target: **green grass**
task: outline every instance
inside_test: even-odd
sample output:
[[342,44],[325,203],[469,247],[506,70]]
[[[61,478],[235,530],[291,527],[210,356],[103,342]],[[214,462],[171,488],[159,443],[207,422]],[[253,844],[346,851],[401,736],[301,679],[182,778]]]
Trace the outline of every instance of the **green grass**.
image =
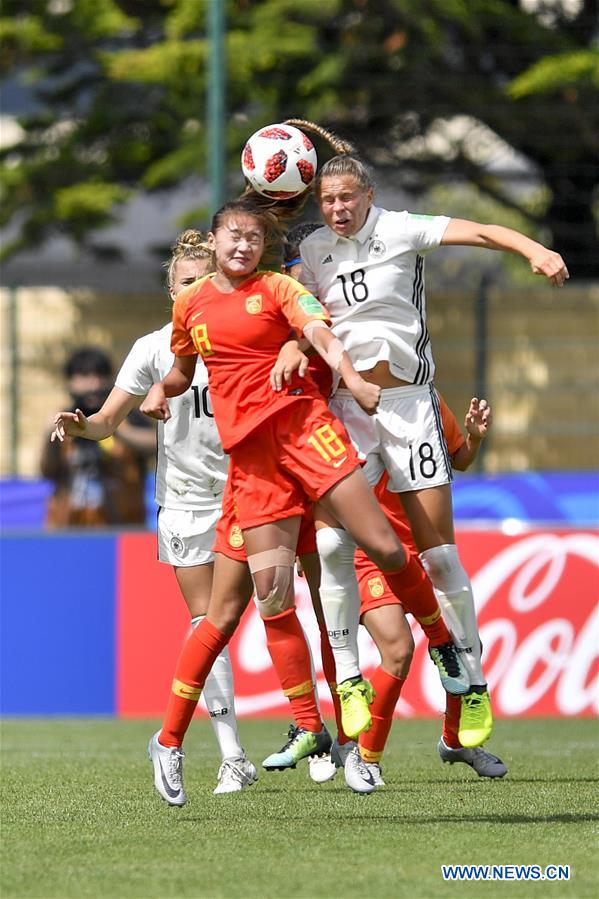
[[[384,897],[481,897],[598,897],[599,891],[597,860],[597,724],[591,720],[498,721],[492,747],[511,768],[502,782],[479,778],[465,765],[441,765],[435,750],[440,724],[433,721],[395,722],[385,760],[386,790],[364,797],[349,792],[340,776],[321,787],[310,782],[305,762],[294,771],[261,775],[258,784],[240,794],[213,796],[218,760],[209,722],[195,721],[187,739],[185,776],[189,802],[183,809],[169,808],[154,792],[145,746],[157,722],[102,720],[25,720],[4,722],[2,737],[3,862],[0,887],[2,897],[102,897],[106,899],[165,897],[359,897],[365,899]],[[441,863],[571,865],[570,882],[443,882]],[[256,763],[285,740],[283,721],[245,721],[240,726],[248,753]]]

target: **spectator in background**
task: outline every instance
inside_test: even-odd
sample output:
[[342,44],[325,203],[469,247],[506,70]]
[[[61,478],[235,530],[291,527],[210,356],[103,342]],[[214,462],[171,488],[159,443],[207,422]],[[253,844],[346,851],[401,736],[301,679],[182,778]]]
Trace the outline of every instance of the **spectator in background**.
[[[111,525],[143,525],[145,521],[144,489],[148,458],[155,456],[156,438],[154,424],[135,409],[112,436],[98,443],[79,438],[69,438],[62,443],[46,441],[41,460],[41,474],[54,484],[54,491],[48,502],[45,521],[47,528],[87,527]],[[65,364],[64,375],[74,411],[79,410],[87,416],[99,410],[111,389],[114,378],[111,360],[101,348],[83,347],[73,352]]]

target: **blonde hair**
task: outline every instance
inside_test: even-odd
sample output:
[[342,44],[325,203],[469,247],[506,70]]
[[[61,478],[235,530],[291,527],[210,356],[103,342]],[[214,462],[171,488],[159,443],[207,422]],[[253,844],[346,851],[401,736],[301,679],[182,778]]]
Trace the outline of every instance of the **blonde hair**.
[[319,194],[323,178],[328,177],[347,175],[353,176],[362,189],[374,189],[374,179],[370,169],[359,159],[357,151],[353,144],[340,138],[332,132],[313,122],[307,120],[291,118],[287,119],[285,123],[313,133],[325,140],[334,151],[336,155],[321,166],[313,182],[314,193]]
[[166,284],[168,289],[172,288],[174,270],[178,262],[183,259],[189,260],[207,259],[212,260],[212,255],[207,243],[205,235],[200,231],[193,229],[187,229],[179,235],[171,248],[171,255],[169,260],[163,264],[167,271],[166,280]]

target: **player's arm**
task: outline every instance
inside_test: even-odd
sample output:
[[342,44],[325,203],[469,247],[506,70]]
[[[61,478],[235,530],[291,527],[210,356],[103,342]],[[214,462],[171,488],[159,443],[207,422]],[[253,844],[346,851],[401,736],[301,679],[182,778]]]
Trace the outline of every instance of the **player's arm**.
[[295,371],[301,377],[305,377],[309,362],[305,349],[310,346],[305,338],[298,339],[293,333],[281,348],[276,362],[271,370],[270,381],[273,390],[278,392],[283,388],[283,383],[290,384]]
[[191,354],[182,356],[176,356],[173,366],[163,380],[154,384],[140,406],[140,410],[151,417],[166,422],[171,416],[168,401],[168,397],[178,396],[184,393],[191,385],[196,368],[197,354]]
[[[119,426],[133,409],[138,407],[141,401],[141,397],[129,393],[117,387],[113,388],[99,411],[87,417],[78,409],[73,412],[59,412],[54,418],[53,424],[54,428],[50,436],[51,441],[63,441],[65,436],[80,437],[94,441],[100,441],[114,434]],[[153,432],[149,432],[153,441]]]
[[560,254],[553,251],[513,229],[497,225],[479,223],[466,220],[451,218],[441,240],[441,245],[458,245],[473,246],[519,254],[528,261],[534,274],[546,276],[554,285],[562,286],[569,277],[567,268]]
[[[153,457],[156,451],[156,430],[153,424],[142,419],[140,424],[136,424],[126,418],[120,425],[116,431],[115,435],[118,440],[135,452],[144,456]],[[134,409],[140,405],[143,398],[138,395]]]
[[350,358],[339,339],[335,336],[326,323],[328,317],[325,309],[315,297],[304,289],[298,289],[298,284],[285,276],[280,275],[275,285],[281,309],[291,328],[305,337],[331,368],[337,371],[356,400],[364,411],[371,415],[375,413],[380,397],[381,388],[364,380],[354,368]]
[[452,467],[463,472],[468,469],[477,456],[482,442],[488,434],[492,424],[492,412],[491,408],[485,399],[472,398],[469,408],[466,414],[464,424],[467,432],[465,440],[451,456]]
[[337,371],[356,400],[364,411],[371,415],[375,413],[380,399],[381,388],[377,385],[365,381],[355,369],[348,354],[339,340],[322,320],[315,320],[304,326],[304,335],[311,344],[333,370]]

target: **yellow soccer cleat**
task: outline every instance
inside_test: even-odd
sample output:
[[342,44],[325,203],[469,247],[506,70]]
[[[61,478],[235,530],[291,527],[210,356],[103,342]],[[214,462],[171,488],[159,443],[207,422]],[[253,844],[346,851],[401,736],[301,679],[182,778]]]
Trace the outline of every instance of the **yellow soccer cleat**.
[[[461,697],[461,709],[458,733],[458,738],[463,747],[475,747],[480,746],[490,737],[493,727],[493,719],[489,694],[486,688],[474,688]],[[477,691],[482,689],[482,693]]]
[[369,706],[372,702],[375,694],[372,685],[364,679],[351,678],[338,685],[336,691],[340,698],[342,727],[345,733],[350,739],[355,739],[359,734],[368,730],[373,722]]

